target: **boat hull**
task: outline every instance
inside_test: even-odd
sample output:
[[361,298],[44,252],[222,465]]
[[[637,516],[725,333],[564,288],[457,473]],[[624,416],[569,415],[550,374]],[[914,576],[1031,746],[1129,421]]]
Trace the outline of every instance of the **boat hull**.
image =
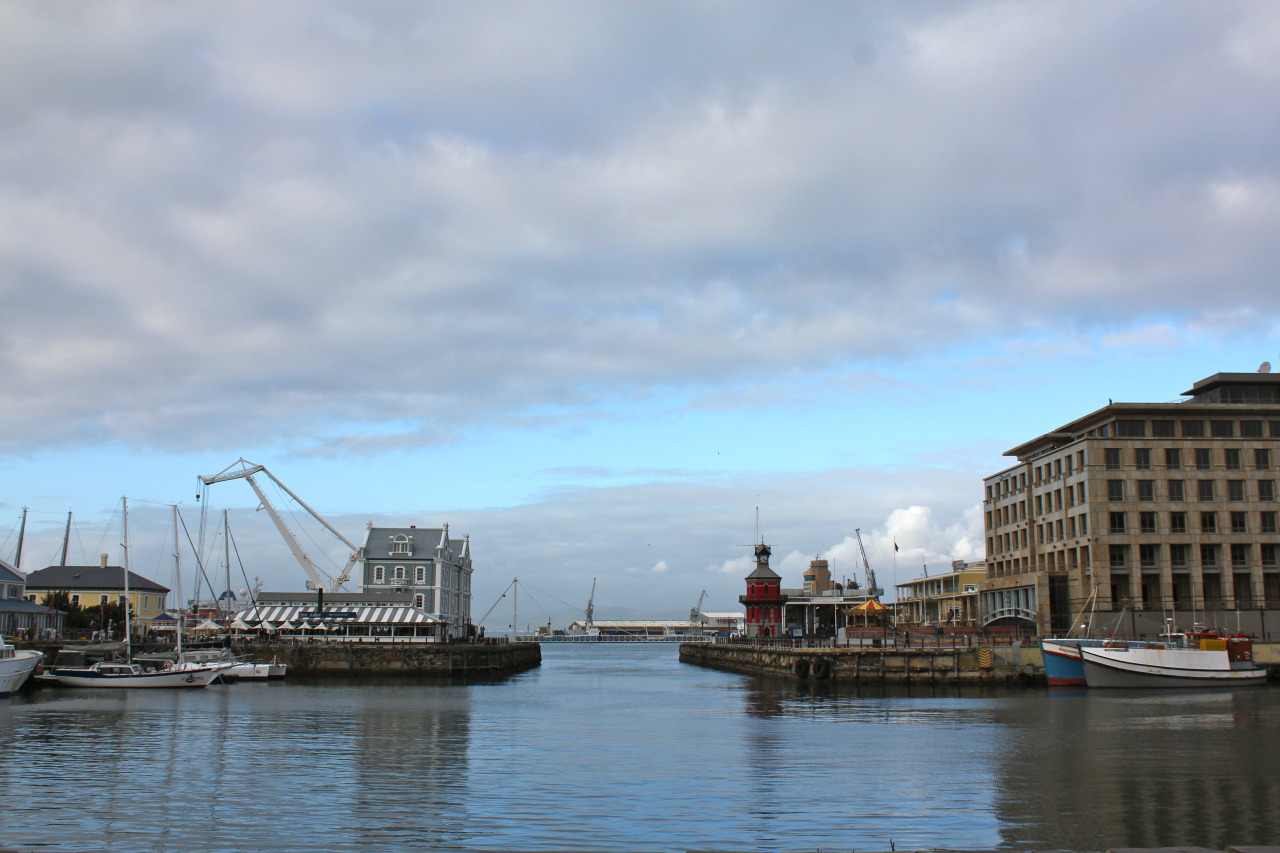
[[1225,651],[1167,648],[1083,648],[1081,652],[1087,685],[1092,688],[1182,688],[1225,687],[1262,684],[1268,679],[1267,669],[1253,667],[1233,668]]
[[142,671],[125,674],[105,672],[90,668],[65,668],[53,670],[52,676],[63,686],[97,688],[190,688],[205,687],[218,677],[223,667],[213,667],[202,669],[177,669],[165,671]]
[[12,657],[0,658],[0,695],[17,692],[36,668],[42,657],[41,652],[28,650],[15,650]]

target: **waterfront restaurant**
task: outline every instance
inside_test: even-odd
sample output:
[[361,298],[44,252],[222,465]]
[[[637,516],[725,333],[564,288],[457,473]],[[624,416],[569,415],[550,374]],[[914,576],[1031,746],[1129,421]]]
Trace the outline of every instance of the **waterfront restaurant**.
[[448,638],[448,622],[435,617],[418,607],[402,605],[355,606],[347,604],[314,604],[265,605],[252,606],[236,614],[229,627],[234,632],[272,635],[284,640],[318,640],[359,643],[376,642],[428,643],[440,642]]

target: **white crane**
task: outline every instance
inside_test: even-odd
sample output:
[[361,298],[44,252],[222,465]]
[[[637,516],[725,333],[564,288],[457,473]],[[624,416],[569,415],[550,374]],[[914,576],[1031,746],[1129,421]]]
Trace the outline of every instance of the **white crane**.
[[883,595],[883,589],[878,587],[874,573],[870,566],[860,534],[860,529],[855,529],[855,534],[857,539],[866,577],[867,587],[867,593],[869,597],[877,599]]
[[[344,591],[352,569],[360,555],[360,548],[347,539],[267,470],[265,466],[254,464],[242,458],[216,475],[198,477],[205,486],[236,479],[245,479],[255,493],[308,578],[306,585],[308,589],[327,591]],[[255,474],[264,474],[350,549],[352,553],[344,567],[336,578],[319,568],[302,548],[296,537],[288,527],[254,479]]]

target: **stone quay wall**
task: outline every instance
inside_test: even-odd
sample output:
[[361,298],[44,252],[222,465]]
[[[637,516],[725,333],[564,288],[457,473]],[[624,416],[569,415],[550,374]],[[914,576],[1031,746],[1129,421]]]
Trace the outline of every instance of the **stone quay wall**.
[[348,643],[306,643],[297,645],[279,644],[256,644],[242,648],[233,645],[233,651],[244,657],[264,661],[276,658],[289,666],[289,675],[310,676],[374,676],[378,677],[413,676],[492,676],[508,674],[539,666],[541,662],[541,648],[535,643],[483,644],[419,644],[397,643],[358,644]]
[[1043,670],[1038,667],[1039,649],[1028,650],[1013,646],[952,649],[884,649],[794,648],[738,644],[686,643],[680,645],[680,661],[692,664],[747,674],[810,681],[922,683],[1002,683],[1014,681],[1033,682],[1043,677]]

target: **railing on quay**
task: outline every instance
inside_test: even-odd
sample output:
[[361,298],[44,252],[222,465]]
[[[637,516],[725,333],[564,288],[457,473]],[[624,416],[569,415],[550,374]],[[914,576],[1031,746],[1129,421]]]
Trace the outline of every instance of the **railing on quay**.
[[1004,645],[1011,646],[1037,642],[1037,637],[1032,633],[993,634],[973,633],[954,635],[942,635],[904,631],[900,632],[889,631],[883,636],[852,637],[845,639],[814,637],[724,637],[715,639],[716,644],[738,645],[768,648],[820,648],[880,650],[888,649],[945,650],[959,650]]

